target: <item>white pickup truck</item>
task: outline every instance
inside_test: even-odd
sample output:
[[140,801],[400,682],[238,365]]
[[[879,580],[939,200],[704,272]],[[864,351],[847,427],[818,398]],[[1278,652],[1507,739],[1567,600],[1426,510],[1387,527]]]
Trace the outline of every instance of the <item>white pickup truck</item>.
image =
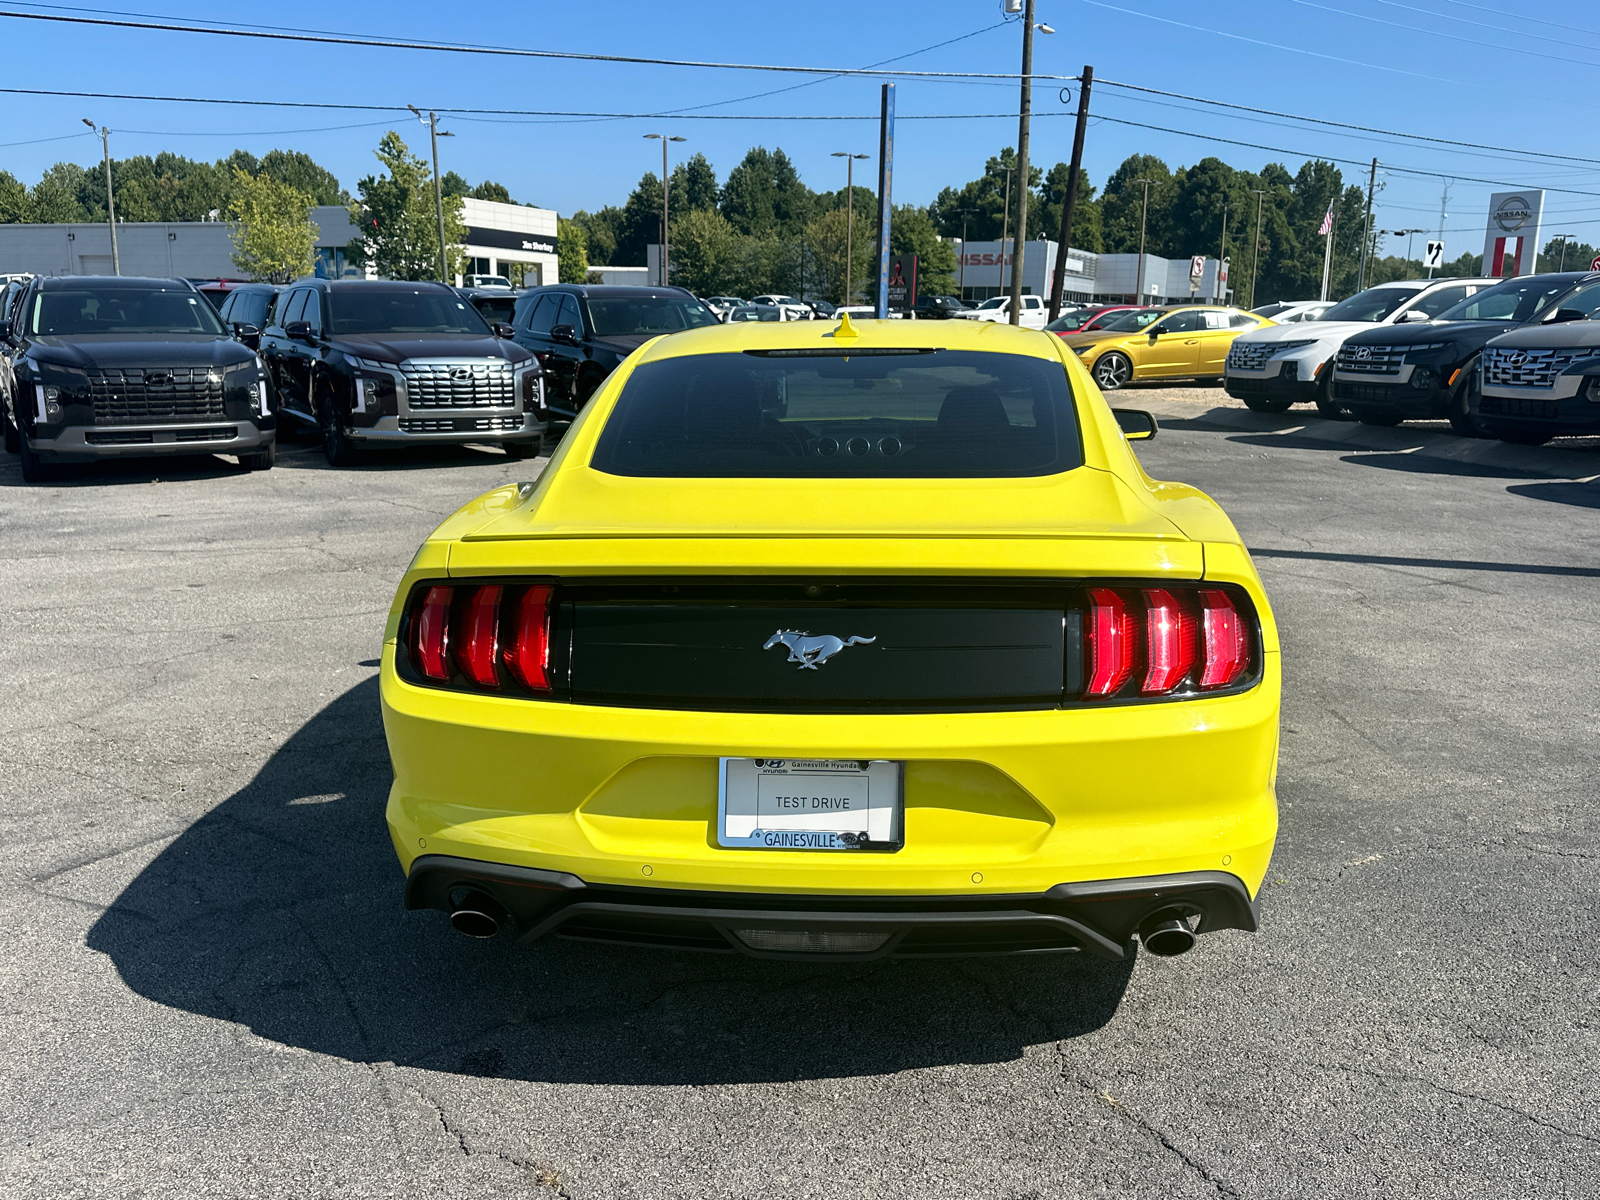
[[[950,318],[978,321],[1010,323],[1010,301],[1008,296],[998,296],[984,301],[975,308],[951,312]],[[1021,298],[1022,304],[1020,325],[1026,328],[1043,329],[1048,319],[1048,309],[1044,299],[1035,295],[1025,295]]]

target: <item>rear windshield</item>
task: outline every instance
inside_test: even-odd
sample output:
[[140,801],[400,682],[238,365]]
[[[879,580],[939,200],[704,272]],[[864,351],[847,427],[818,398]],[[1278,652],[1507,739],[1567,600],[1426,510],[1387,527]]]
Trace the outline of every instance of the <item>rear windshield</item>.
[[698,300],[679,296],[646,296],[598,298],[590,295],[588,306],[596,336],[652,335],[672,333],[690,328],[719,324],[716,316]]
[[954,350],[846,352],[830,351],[694,355],[643,364],[628,379],[600,437],[590,466],[600,471],[625,476],[723,478],[947,478],[1040,476],[1075,469],[1083,462],[1071,392],[1060,362],[1014,354]]
[[332,333],[340,334],[426,333],[487,335],[490,330],[473,306],[452,292],[432,289],[406,290],[383,288],[379,289],[333,289],[329,296]]
[[39,291],[36,295],[28,332],[38,335],[142,334],[149,333],[222,335],[224,331],[213,307],[192,289],[122,287],[112,288],[77,287]]

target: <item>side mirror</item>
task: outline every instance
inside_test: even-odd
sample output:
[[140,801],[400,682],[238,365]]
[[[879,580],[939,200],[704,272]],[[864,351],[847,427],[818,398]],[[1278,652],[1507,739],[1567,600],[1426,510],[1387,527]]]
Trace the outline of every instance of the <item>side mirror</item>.
[[515,334],[515,330],[512,325],[504,322],[494,322],[491,327],[496,337],[502,339],[512,339]]
[[[1569,308],[1558,308],[1552,315],[1547,318],[1545,323],[1555,324],[1589,319],[1587,314],[1580,310]],[[0,337],[5,337],[6,333],[0,333]],[[0,323],[0,328],[3,328],[3,323]]]
[[554,325],[550,331],[550,336],[553,341],[564,344],[574,346],[578,345],[578,338],[575,328],[569,324]]
[[1158,328],[1152,327],[1148,332],[1148,341],[1153,344],[1157,341],[1160,332]]
[[312,331],[309,322],[301,321],[295,321],[284,326],[284,334],[288,339],[307,343],[312,341]]
[[1425,323],[1432,320],[1430,315],[1419,309],[1412,309],[1402,314],[1397,320],[1396,324],[1413,323]]
[[1113,409],[1113,414],[1127,441],[1150,440],[1157,434],[1158,426],[1155,416],[1147,411],[1127,409]]
[[235,338],[242,341],[252,338],[259,338],[262,331],[258,326],[248,323],[234,323],[232,327]]
[[9,340],[12,333],[12,323],[8,320],[0,320],[0,340]]

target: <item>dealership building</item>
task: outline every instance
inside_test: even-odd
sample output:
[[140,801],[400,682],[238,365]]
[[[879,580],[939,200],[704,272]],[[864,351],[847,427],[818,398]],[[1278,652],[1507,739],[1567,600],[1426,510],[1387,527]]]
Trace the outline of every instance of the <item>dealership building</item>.
[[[1218,299],[1218,260],[1205,257],[1203,273],[1191,288],[1191,259],[1171,260],[1155,255],[1143,255],[1142,294],[1138,254],[1100,254],[1069,247],[1064,263],[1063,301],[1157,304]],[[961,298],[974,303],[1009,292],[1015,255],[1013,243],[1006,242],[1004,256],[1000,241],[982,242],[970,241],[964,246],[956,240],[958,290]],[[1022,293],[1050,297],[1058,253],[1057,243],[1042,239],[1025,243],[1020,281]],[[1230,297],[1226,264],[1221,265],[1223,301]]]
[[[521,273],[527,286],[558,281],[557,214],[551,210],[463,198],[465,269],[471,273],[494,274]],[[233,260],[233,224],[228,222],[117,222],[117,253],[122,275],[198,279],[241,279]],[[114,273],[110,233],[106,222],[48,224],[0,224],[0,274],[107,275]],[[310,218],[317,229],[315,274],[325,278],[365,278],[365,269],[350,262],[346,251],[357,233],[346,208],[336,205],[313,207]]]

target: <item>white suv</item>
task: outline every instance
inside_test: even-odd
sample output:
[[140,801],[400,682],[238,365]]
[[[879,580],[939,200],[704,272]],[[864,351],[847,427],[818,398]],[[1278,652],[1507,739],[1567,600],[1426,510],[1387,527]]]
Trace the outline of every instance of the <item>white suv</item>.
[[755,305],[771,305],[783,311],[783,321],[814,319],[816,315],[810,307],[798,299],[785,295],[768,294],[753,297],[749,303]]
[[1296,403],[1313,402],[1325,416],[1338,416],[1341,408],[1331,395],[1332,360],[1347,337],[1379,325],[1429,321],[1448,308],[1500,280],[1452,278],[1383,283],[1333,305],[1316,321],[1275,325],[1245,333],[1234,341],[1223,366],[1225,390],[1255,411],[1278,413]]
[[[954,311],[949,315],[954,319],[1010,323],[1010,296],[997,296],[983,302],[974,309]],[[1034,295],[1023,295],[1020,325],[1025,328],[1043,329],[1048,319],[1047,305],[1041,297]]]

